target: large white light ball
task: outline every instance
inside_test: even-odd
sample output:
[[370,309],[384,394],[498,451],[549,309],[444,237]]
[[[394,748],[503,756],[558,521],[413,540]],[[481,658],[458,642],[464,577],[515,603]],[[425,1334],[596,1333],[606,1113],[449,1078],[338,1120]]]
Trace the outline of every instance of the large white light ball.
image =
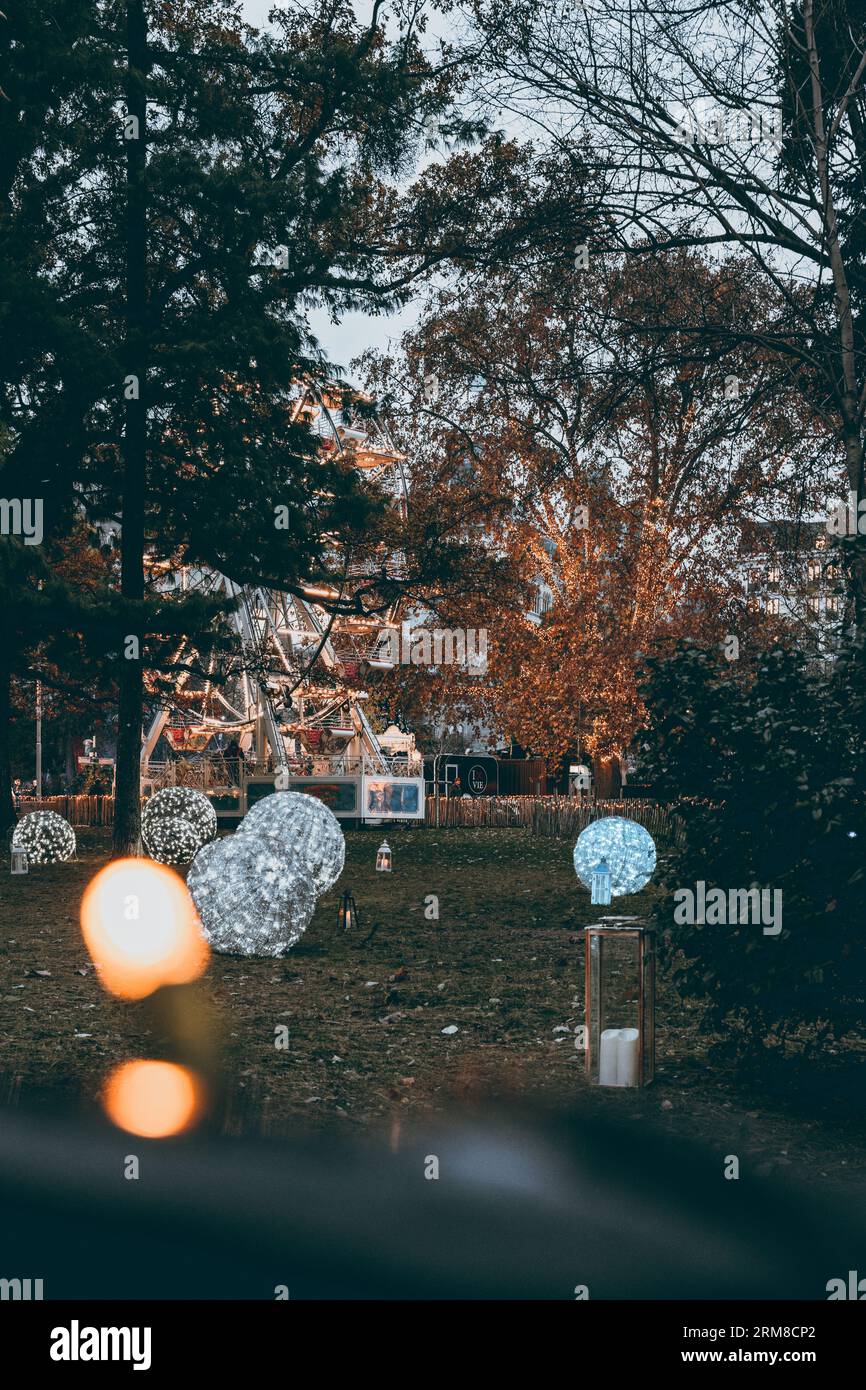
[[142,836],[145,846],[152,858],[162,863],[176,865],[189,863],[201,847],[215,839],[217,831],[217,817],[211,801],[201,791],[186,787],[168,787],[159,791],[146,802],[142,815]]
[[600,861],[606,862],[611,874],[611,893],[613,897],[637,893],[649,882],[656,865],[656,848],[650,833],[637,822],[621,817],[605,817],[591,823],[581,832],[574,849],[574,870],[586,887],[591,888],[593,872]]
[[64,862],[74,855],[76,848],[76,837],[71,825],[57,813],[50,811],[37,811],[26,814],[16,825],[12,841],[12,848],[26,851],[29,864],[50,864]]
[[289,950],[300,938],[312,918],[315,908],[315,894],[309,878],[299,873],[281,857],[271,840],[237,834],[207,845],[198,852],[187,877],[187,885],[199,914],[204,935],[215,951],[250,956],[278,956]]
[[237,834],[271,840],[276,853],[302,876],[311,879],[316,895],[328,890],[339,878],[345,863],[345,839],[339,822],[327,806],[315,796],[290,791],[281,791],[265,796],[245,815]]

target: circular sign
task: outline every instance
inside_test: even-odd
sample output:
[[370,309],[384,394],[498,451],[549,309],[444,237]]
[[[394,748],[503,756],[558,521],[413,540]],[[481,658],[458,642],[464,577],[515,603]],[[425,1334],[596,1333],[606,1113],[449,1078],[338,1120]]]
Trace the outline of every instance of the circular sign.
[[469,788],[474,794],[482,793],[486,790],[488,783],[487,771],[480,765],[473,765],[469,770],[467,780]]

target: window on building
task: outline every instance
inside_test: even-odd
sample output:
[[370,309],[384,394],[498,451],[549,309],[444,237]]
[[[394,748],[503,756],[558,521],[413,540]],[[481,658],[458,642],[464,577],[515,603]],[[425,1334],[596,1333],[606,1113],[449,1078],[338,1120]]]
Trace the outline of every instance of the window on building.
[[839,599],[835,596],[828,596],[825,605],[825,612],[827,616],[834,616],[838,614],[839,608]]
[[820,600],[816,597],[810,597],[807,604],[809,612],[816,615],[820,612]]
[[819,561],[811,560],[808,565],[808,579],[813,582],[820,579],[822,571],[822,567]]
[[542,616],[551,609],[553,601],[552,595],[549,590],[545,587],[538,585],[534,588],[533,594],[531,611],[537,616]]
[[767,578],[769,583],[776,586],[780,581],[781,573],[778,565],[773,565],[768,569]]
[[825,535],[819,535],[816,540],[815,547],[819,550],[824,550],[826,547],[827,539]]
[[779,598],[769,598],[766,602],[766,611],[769,615],[778,616],[779,612]]
[[825,573],[827,580],[835,580],[839,578],[839,566],[835,564],[829,564],[826,568]]

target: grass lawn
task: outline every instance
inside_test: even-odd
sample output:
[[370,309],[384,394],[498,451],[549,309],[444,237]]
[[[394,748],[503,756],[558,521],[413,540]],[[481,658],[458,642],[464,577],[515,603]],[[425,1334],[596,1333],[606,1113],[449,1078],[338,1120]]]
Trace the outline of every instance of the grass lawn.
[[[524,830],[437,830],[388,827],[395,871],[389,876],[374,872],[381,829],[347,834],[347,866],[336,888],[320,900],[314,920],[296,949],[279,961],[215,956],[201,987],[215,1017],[229,1090],[221,1125],[228,1132],[286,1133],[307,1126],[392,1132],[435,1110],[512,1098],[642,1118],[737,1154],[764,1173],[778,1168],[820,1183],[847,1185],[866,1177],[866,1130],[860,1080],[852,1082],[852,1061],[864,1061],[848,1052],[819,1069],[801,1067],[797,1087],[784,1089],[707,1062],[708,1040],[697,1033],[698,1014],[661,981],[657,1023],[657,1081],[641,1092],[587,1089],[573,1031],[583,1020],[583,925],[605,912],[640,914],[648,909],[650,891],[595,909],[574,876],[569,842],[531,838]],[[116,1002],[102,993],[78,931],[78,907],[84,887],[109,854],[106,831],[79,832],[79,862],[0,876],[0,1102],[62,1100],[66,1104],[91,1104],[108,1069],[122,1059],[161,1054],[147,1005]],[[338,893],[352,889],[362,915],[355,935],[337,932]],[[274,1048],[275,1028],[288,1025],[289,1049]],[[439,921],[425,919],[425,900],[438,897]]]

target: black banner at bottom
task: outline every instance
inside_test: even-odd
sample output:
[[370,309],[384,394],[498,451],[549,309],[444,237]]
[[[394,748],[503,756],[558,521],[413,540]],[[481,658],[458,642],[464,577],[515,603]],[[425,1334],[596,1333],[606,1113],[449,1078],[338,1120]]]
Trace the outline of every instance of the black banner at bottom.
[[[14,1302],[0,1304],[4,1353],[22,1370],[35,1370],[61,1381],[71,1375],[94,1377],[106,1370],[163,1376],[167,1373],[271,1373],[292,1357],[315,1357],[331,1376],[341,1363],[352,1373],[386,1360],[414,1377],[422,1370],[427,1381],[440,1361],[444,1375],[458,1375],[470,1335],[474,1352],[491,1372],[515,1350],[515,1315],[519,1309],[519,1347],[545,1359],[558,1347],[571,1357],[602,1358],[608,1373],[635,1368],[643,1372],[710,1365],[782,1367],[807,1366],[826,1374],[851,1363],[863,1345],[864,1317],[844,1300],[823,1302],[575,1301],[572,1306],[537,1302],[418,1302],[310,1301],[287,1298],[268,1302]],[[459,1354],[451,1335],[460,1336],[464,1352]]]

